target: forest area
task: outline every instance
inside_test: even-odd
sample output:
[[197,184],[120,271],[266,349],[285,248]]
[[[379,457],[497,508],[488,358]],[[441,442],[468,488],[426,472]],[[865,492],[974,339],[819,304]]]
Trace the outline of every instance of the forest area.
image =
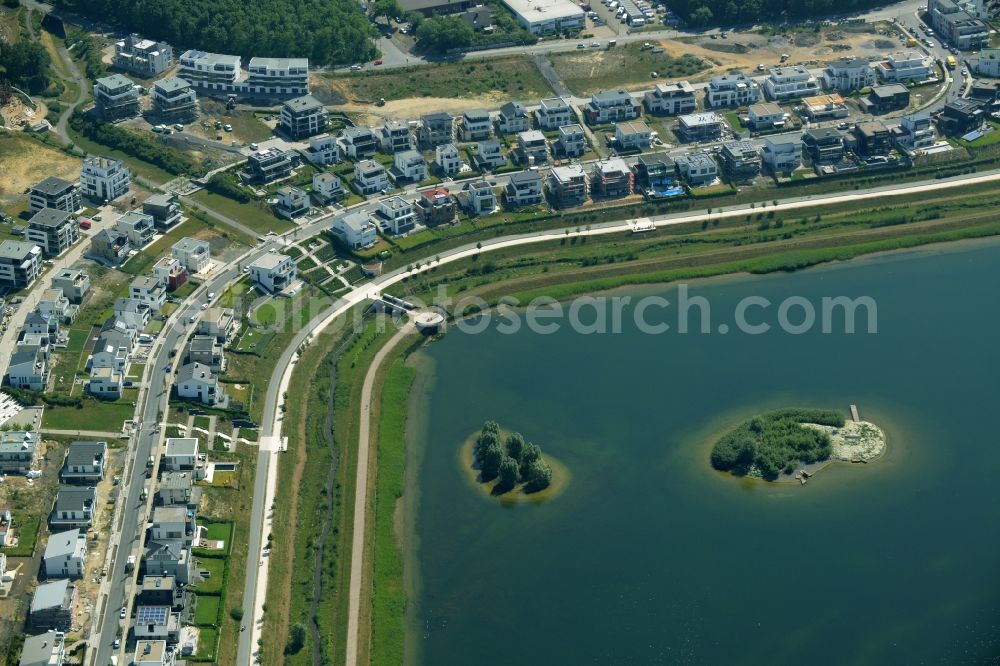
[[276,57],[307,57],[312,65],[346,64],[360,62],[373,58],[377,52],[371,38],[377,33],[355,0],[155,0],[56,0],[56,4],[76,13],[102,20],[110,20],[118,28],[170,43],[178,54],[189,48],[239,55],[245,58],[253,56]]

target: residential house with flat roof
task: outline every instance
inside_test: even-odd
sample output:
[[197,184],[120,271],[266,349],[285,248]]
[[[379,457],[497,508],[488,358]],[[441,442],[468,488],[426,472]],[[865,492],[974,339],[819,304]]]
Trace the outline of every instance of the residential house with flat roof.
[[770,68],[768,76],[764,80],[763,87],[768,98],[776,101],[801,98],[818,94],[822,91],[819,81],[808,69],[800,65],[793,66],[782,66]]
[[459,194],[460,201],[469,212],[476,215],[485,215],[493,213],[497,207],[497,202],[496,195],[491,185],[485,179],[477,179],[464,184],[462,190]]
[[925,111],[903,116],[898,127],[893,130],[893,139],[897,146],[907,151],[922,150],[934,146],[938,141],[931,114]]
[[276,213],[280,217],[291,220],[304,215],[308,213],[310,206],[310,201],[309,194],[300,188],[292,186],[286,185],[276,189],[277,200],[274,207]]
[[116,400],[120,398],[122,394],[124,380],[122,372],[112,367],[100,367],[91,369],[88,381],[86,387],[87,392],[96,397],[102,399]]
[[181,221],[181,210],[176,195],[172,193],[150,195],[143,203],[143,213],[153,218],[155,228],[162,230],[168,230]]
[[666,189],[674,186],[676,179],[676,169],[673,161],[667,152],[641,154],[637,159],[635,167],[635,180],[634,189],[646,192]]
[[247,182],[264,184],[274,182],[290,176],[298,161],[297,155],[273,147],[269,147],[257,151],[248,156],[246,170],[240,173],[241,178]]
[[508,161],[506,156],[499,141],[493,140],[485,140],[478,143],[474,152],[471,158],[474,166],[478,171],[489,172],[506,165]]
[[278,127],[294,140],[297,140],[323,133],[326,129],[328,124],[328,112],[326,108],[321,102],[311,95],[306,95],[283,101],[280,110]]
[[194,485],[194,474],[190,471],[165,471],[161,474],[153,504],[160,506],[181,506],[190,508],[198,506],[198,498],[200,494],[200,488]]
[[460,172],[463,164],[460,154],[456,146],[452,143],[444,143],[435,147],[435,154],[434,165],[439,173],[445,176],[454,176]]
[[152,216],[135,211],[127,211],[116,220],[115,225],[118,232],[126,236],[133,247],[137,248],[141,248],[147,244],[152,239],[155,234],[155,224]]
[[121,160],[108,157],[89,155],[84,158],[81,173],[81,192],[83,196],[95,202],[110,202],[128,193],[130,189],[130,172]]
[[623,152],[636,151],[648,148],[652,145],[652,132],[648,125],[642,121],[637,120],[617,123],[615,129],[615,139],[618,149]]
[[309,73],[309,62],[307,58],[261,57],[250,57],[247,69],[247,77],[240,88],[243,94],[259,98],[276,99],[301,96],[309,93],[308,77]]
[[377,224],[385,231],[397,235],[405,233],[413,229],[416,223],[417,219],[413,204],[409,201],[398,196],[392,196],[381,199],[374,217]]
[[222,372],[224,364],[224,356],[222,344],[218,342],[215,336],[207,335],[194,335],[191,339],[188,345],[188,361],[199,363],[208,367],[215,372]]
[[171,257],[179,261],[188,273],[193,275],[201,272],[207,268],[211,261],[210,244],[206,240],[189,237],[184,237],[171,246]]
[[83,578],[87,548],[86,533],[77,528],[64,531],[57,532],[50,535],[43,554],[42,562],[43,570],[47,579],[68,578]]
[[114,66],[138,75],[144,78],[151,78],[162,73],[170,68],[174,57],[172,47],[165,42],[146,39],[137,34],[133,33],[116,42],[112,62]]
[[340,147],[335,137],[329,134],[323,133],[309,138],[308,147],[302,152],[307,161],[320,168],[333,165],[340,161]]
[[168,292],[174,291],[181,286],[187,281],[187,274],[186,270],[178,260],[172,257],[163,256],[152,266],[152,274]]
[[888,154],[892,147],[891,134],[888,127],[881,121],[875,120],[857,123],[851,131],[856,143],[856,152],[860,155],[867,157]]
[[874,69],[867,60],[855,57],[846,57],[836,61],[829,62],[823,71],[820,78],[825,89],[829,91],[838,91],[842,93],[850,93],[875,84],[877,76]]
[[368,127],[355,126],[353,127],[348,127],[342,130],[340,139],[343,145],[344,151],[347,156],[354,160],[370,158],[377,152],[378,146],[378,141],[373,131]]
[[508,206],[515,207],[541,204],[544,200],[544,188],[542,174],[535,168],[511,174],[505,187],[505,200]]
[[460,119],[458,132],[461,141],[466,142],[482,141],[488,139],[492,134],[492,124],[489,112],[484,109],[471,109],[464,112]]
[[162,640],[172,643],[178,642],[181,626],[179,613],[173,612],[170,606],[145,606],[141,605],[136,607],[136,617],[133,632],[138,640]]
[[249,265],[249,270],[251,281],[260,286],[270,293],[280,292],[292,284],[297,279],[297,269],[295,261],[289,256],[275,252],[269,252],[254,260]]
[[559,97],[540,99],[540,106],[535,112],[536,123],[540,130],[555,130],[561,127],[575,122],[573,111],[567,102],[563,99]]
[[35,432],[17,431],[1,431],[0,436],[0,471],[4,474],[16,474],[25,475],[33,468],[38,452],[38,447],[40,440],[39,434]]
[[187,123],[196,119],[198,115],[198,100],[196,90],[187,80],[177,77],[168,77],[154,82],[151,90],[152,110],[157,117],[165,122],[176,123]]
[[418,182],[427,178],[427,166],[422,154],[415,150],[409,149],[395,153],[392,173],[397,182]]
[[802,136],[803,149],[811,158],[814,164],[825,163],[835,163],[843,159],[845,152],[844,148],[843,135],[838,131],[832,128],[814,128],[804,132]]
[[589,124],[605,124],[638,118],[641,114],[641,106],[626,90],[611,90],[592,93],[591,99],[584,108],[584,114]]
[[328,172],[322,172],[314,174],[312,182],[312,195],[320,205],[328,205],[343,200],[347,195],[347,191],[340,177]]
[[232,334],[236,328],[235,310],[231,308],[210,307],[202,312],[201,316],[196,325],[196,332],[201,335],[210,335],[215,336],[218,341],[224,343]]
[[133,666],[175,666],[176,651],[168,649],[167,640],[160,640],[145,639],[136,641],[135,651],[131,662]]
[[719,171],[717,162],[705,153],[694,152],[675,157],[675,162],[678,172],[689,186],[696,187],[710,184],[718,178]]
[[867,97],[861,101],[862,111],[877,115],[888,113],[892,111],[904,109],[910,104],[910,90],[902,84],[889,84],[891,85],[874,86]]
[[574,164],[573,165],[553,167],[550,172],[548,185],[554,204],[561,208],[575,207],[585,203],[589,196],[589,179],[582,165]]
[[598,161],[595,165],[590,180],[592,197],[608,199],[626,197],[634,192],[634,174],[625,161],[619,158]]
[[159,280],[152,276],[138,276],[130,282],[129,293],[129,297],[137,300],[150,306],[155,312],[159,312],[162,308],[166,301],[166,290]]
[[790,173],[796,170],[801,164],[802,143],[801,136],[792,134],[776,134],[765,138],[761,153],[763,164],[767,165],[772,173]]
[[65,633],[60,631],[50,630],[44,633],[33,636],[26,636],[22,645],[21,654],[18,666],[62,666],[65,661]]
[[42,248],[35,244],[21,241],[5,240],[0,242],[0,285],[16,289],[27,289],[40,274],[42,266]]
[[413,138],[408,124],[397,120],[386,119],[379,131],[379,135],[382,151],[389,154],[393,154],[405,151],[410,151],[413,147]]
[[731,72],[731,73],[711,78],[706,89],[706,107],[715,108],[746,106],[758,102],[761,95],[759,84],[742,72]]
[[29,188],[28,196],[29,207],[28,212],[33,214],[45,208],[53,209],[69,213],[74,213],[82,207],[82,200],[79,183],[73,182],[54,176],[49,176]]
[[761,164],[761,158],[756,146],[753,141],[747,139],[725,142],[719,154],[722,165],[723,171],[729,180],[735,182],[750,182],[760,174]]
[[559,127],[558,136],[552,144],[552,148],[553,156],[559,159],[579,157],[585,154],[589,150],[589,146],[584,129],[579,124],[573,123]]
[[241,60],[240,56],[211,53],[192,49],[184,52],[178,60],[177,76],[189,81],[195,87],[204,91],[219,94],[232,93],[237,95],[240,91],[237,86],[237,81],[241,73]]
[[46,256],[51,257],[57,256],[66,250],[79,239],[79,227],[71,214],[61,210],[44,208],[34,214],[29,222],[25,237],[27,241],[38,245]]
[[370,247],[376,243],[378,239],[376,226],[371,220],[368,214],[362,211],[351,211],[334,219],[330,231],[333,236],[349,248],[355,250]]
[[688,81],[680,81],[672,83],[658,83],[653,90],[645,93],[643,101],[648,113],[656,115],[674,115],[689,114],[696,111],[697,106],[694,89]]
[[199,445],[197,437],[184,437],[182,438],[167,438],[165,449],[162,460],[162,466],[165,471],[178,472],[192,472],[198,467],[198,455]]
[[431,149],[446,144],[450,144],[454,139],[454,119],[448,112],[437,112],[422,116],[417,131],[417,139],[420,149]]
[[378,193],[388,188],[390,184],[388,174],[385,169],[380,163],[373,160],[361,160],[354,164],[354,177],[352,183],[353,188],[360,194],[365,195],[370,195]]
[[138,115],[140,111],[140,95],[135,83],[127,77],[120,74],[114,74],[104,77],[98,78],[93,86],[93,96],[96,112],[104,121],[115,121],[133,117]]
[[538,130],[528,130],[517,133],[517,151],[523,164],[530,165],[546,162],[548,158],[548,143],[544,134]]
[[714,140],[721,137],[725,122],[722,116],[714,112],[704,112],[695,114],[683,115],[679,117],[675,132],[682,141],[691,142]]
[[90,277],[80,269],[72,268],[66,268],[55,273],[51,279],[51,284],[53,288],[61,289],[64,295],[72,302],[79,304],[90,288]]
[[804,98],[799,108],[799,114],[810,121],[815,122],[848,117],[849,110],[844,98],[839,93],[831,93]]
[[933,66],[933,58],[919,51],[912,51],[898,52],[890,55],[884,60],[877,63],[876,69],[881,80],[887,83],[904,83],[910,81],[923,81],[930,78]]
[[987,110],[984,103],[980,100],[968,98],[957,98],[947,102],[938,117],[938,125],[942,132],[950,136],[960,136],[980,128],[988,116]]

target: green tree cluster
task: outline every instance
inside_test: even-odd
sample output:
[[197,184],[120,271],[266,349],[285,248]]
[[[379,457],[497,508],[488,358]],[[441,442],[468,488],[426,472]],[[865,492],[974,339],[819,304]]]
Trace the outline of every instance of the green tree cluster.
[[510,491],[519,483],[524,483],[526,492],[536,492],[550,486],[552,474],[550,466],[543,461],[540,448],[534,443],[526,443],[521,433],[510,433],[502,443],[499,425],[492,420],[485,423],[474,445],[473,454],[475,464],[479,467],[483,481],[491,481],[499,479],[494,492],[501,493]]
[[43,92],[48,88],[50,81],[49,75],[50,57],[44,48],[38,43],[26,39],[22,39],[10,44],[0,41],[0,80],[7,80],[12,85],[31,94],[38,94]]
[[245,58],[253,56],[288,57],[307,57],[316,65],[356,63],[373,58],[376,52],[372,37],[377,33],[355,0],[56,0],[56,4],[83,15],[114,23],[123,30],[138,32],[146,37],[164,40],[171,44],[178,53],[190,48],[240,55]]
[[107,68],[102,60],[101,45],[96,36],[81,30],[76,30],[65,40],[68,46],[73,46],[75,56],[84,62],[86,77],[92,80],[105,76],[107,72]]
[[835,14],[848,14],[883,4],[880,0],[789,0],[677,0],[670,5],[672,10],[694,27],[702,27],[713,24],[755,23],[759,21],[778,22],[789,19],[814,17]]
[[831,441],[828,434],[815,429],[803,427],[802,423],[814,423],[842,428],[845,416],[834,410],[810,409],[786,409],[769,412],[745,421],[721,438],[714,446],[711,455],[711,463],[714,468],[739,474],[745,474],[754,467],[767,479],[775,479],[783,469],[790,469],[796,461],[808,464],[828,459],[831,452]]
[[121,151],[158,167],[175,175],[201,175],[204,171],[203,164],[179,150],[165,145],[138,133],[129,131],[112,124],[96,121],[82,112],[77,111],[70,117],[70,127],[92,141]]
[[238,185],[233,176],[223,173],[215,173],[210,177],[205,186],[208,191],[218,194],[242,203],[249,203],[252,199],[249,193]]
[[461,49],[472,45],[475,35],[473,29],[461,19],[456,16],[437,16],[423,21],[416,30],[418,45],[422,50],[432,53],[443,53],[453,49]]

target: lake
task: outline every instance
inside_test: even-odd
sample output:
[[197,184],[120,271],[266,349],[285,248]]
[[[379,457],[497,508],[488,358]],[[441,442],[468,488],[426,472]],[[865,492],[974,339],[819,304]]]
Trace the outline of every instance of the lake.
[[[713,334],[645,334],[626,316],[621,334],[583,335],[566,326],[555,334],[452,331],[418,354],[433,373],[415,402],[421,416],[411,435],[408,554],[414,586],[409,615],[408,662],[424,664],[840,664],[979,663],[1000,653],[1000,505],[996,495],[1000,450],[996,419],[1000,362],[1000,244],[987,242],[879,256],[792,274],[732,277],[690,284],[690,294],[705,297],[711,305]],[[803,486],[738,479],[712,471],[707,461],[712,442],[728,428],[758,411],[785,406],[848,407],[852,403],[887,432],[889,443],[884,459],[866,466],[835,463]],[[567,465],[573,477],[564,494],[546,503],[507,506],[476,491],[458,465],[458,446],[488,418],[519,432]],[[871,297],[877,305],[878,333],[823,333],[818,325],[806,333],[719,334],[716,327],[749,295],[776,304],[793,295],[817,303],[825,296]],[[676,288],[659,287],[622,293],[677,300]],[[751,319],[769,320],[763,307]]]

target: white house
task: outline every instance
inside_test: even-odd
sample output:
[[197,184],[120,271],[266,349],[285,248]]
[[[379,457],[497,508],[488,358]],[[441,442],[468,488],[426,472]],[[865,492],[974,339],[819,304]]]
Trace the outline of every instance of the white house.
[[61,528],[67,529],[76,528],[89,528],[92,524],[94,516],[96,503],[96,487],[83,487],[63,486],[58,491],[49,522],[52,529]]
[[331,228],[331,234],[342,241],[346,246],[352,249],[362,249],[374,245],[377,240],[377,229],[366,213],[359,211],[353,211],[335,219]]
[[342,200],[346,195],[346,191],[342,180],[337,176],[328,172],[321,172],[313,175],[312,186],[312,193],[316,198],[320,204],[325,205]]
[[295,261],[289,256],[273,252],[269,252],[256,259],[249,265],[251,281],[271,293],[280,292],[289,286],[297,277],[297,269]]
[[750,106],[748,112],[748,126],[757,131],[768,130],[783,127],[786,123],[788,119],[788,115],[780,105],[773,103],[758,103]]
[[37,347],[19,349],[10,355],[5,379],[9,386],[16,388],[38,391],[45,391],[50,377],[47,354]]
[[485,140],[491,136],[492,132],[492,124],[489,112],[484,109],[472,109],[465,112],[461,118],[459,124],[459,136],[462,141],[468,142]]
[[192,275],[202,272],[209,266],[211,258],[209,243],[204,240],[186,237],[173,244],[171,248],[171,256],[182,264],[187,272]]
[[49,538],[43,556],[43,564],[46,577],[50,579],[59,578],[83,578],[87,547],[86,534],[79,529],[71,529],[65,531],[53,533]]
[[307,161],[321,168],[335,164],[340,161],[340,147],[335,137],[325,133],[310,137],[308,147],[302,152]]
[[82,195],[96,202],[111,201],[125,195],[130,190],[130,173],[121,160],[105,157],[88,155],[84,159],[80,182]]
[[524,106],[517,102],[506,102],[499,110],[496,126],[499,133],[504,134],[512,134],[527,131],[530,127],[530,123],[527,112]]
[[408,232],[414,228],[416,221],[416,214],[413,203],[398,196],[385,197],[380,201],[376,217],[380,226],[387,231],[396,235]]
[[877,77],[875,71],[867,60],[859,58],[845,58],[828,64],[822,72],[821,77],[824,87],[830,91],[836,90],[845,93],[851,92],[874,85]]
[[540,203],[544,200],[543,181],[541,174],[535,168],[511,174],[505,189],[505,198],[509,206],[517,206],[535,205]]
[[435,148],[435,164],[440,172],[447,176],[454,176],[461,170],[462,162],[458,149],[453,143],[446,143]]
[[620,150],[625,151],[639,150],[650,147],[652,142],[652,132],[648,125],[644,122],[636,120],[636,121],[621,122],[616,124],[615,133],[616,142]]
[[179,369],[176,387],[178,397],[196,400],[204,404],[225,408],[228,404],[228,397],[220,386],[217,377],[210,368],[199,363],[195,362],[186,364]]
[[152,216],[132,211],[128,211],[117,219],[115,225],[117,231],[122,235],[126,236],[133,247],[141,248],[152,239],[155,233],[155,225]]
[[150,306],[154,311],[159,312],[162,308],[166,301],[166,289],[157,278],[150,276],[137,276],[130,284],[129,297],[137,300]]
[[930,78],[933,65],[933,61],[931,57],[918,51],[908,51],[891,54],[886,60],[877,63],[877,70],[882,80],[888,83],[904,83],[908,81],[922,81]]
[[470,212],[477,215],[484,215],[492,213],[497,209],[497,202],[496,195],[492,187],[486,180],[480,179],[466,184],[459,195],[459,199]]
[[0,432],[0,471],[4,474],[26,474],[32,469],[38,452],[39,436],[36,432],[14,431]]
[[725,107],[744,106],[755,103],[760,99],[760,88],[758,83],[743,73],[738,72],[714,77],[710,80],[706,92],[706,107],[716,108]]
[[588,122],[595,124],[603,124],[638,118],[641,112],[641,106],[627,91],[621,89],[617,90],[600,91],[593,93],[590,101],[583,109]]
[[394,158],[394,175],[397,180],[403,180],[413,182],[418,182],[424,180],[427,176],[427,170],[426,163],[420,153],[415,150],[409,149],[395,153]]
[[276,191],[277,197],[277,202],[275,206],[275,210],[279,216],[290,220],[308,213],[310,206],[309,197],[308,193],[297,187],[285,185],[281,187]]
[[803,66],[798,65],[790,67],[774,67],[770,69],[769,74],[765,80],[763,86],[768,98],[774,101],[812,96],[821,92],[819,81]]
[[143,302],[138,299],[134,298],[119,297],[114,303],[113,310],[115,316],[129,326],[137,330],[143,330],[152,318],[152,309],[149,304]]
[[389,180],[387,172],[381,164],[373,160],[360,160],[354,166],[354,173],[353,186],[360,194],[367,195],[375,194],[389,187]]
[[106,441],[74,441],[69,445],[60,474],[61,481],[65,483],[90,483],[95,484],[102,480],[107,460],[108,445]]
[[535,111],[536,122],[539,128],[543,130],[555,130],[563,126],[574,122],[574,116],[571,108],[564,99],[558,97],[554,98],[547,98],[540,100],[540,107]]
[[199,443],[196,437],[187,437],[185,438],[168,438],[162,460],[164,471],[192,471],[197,467]]

